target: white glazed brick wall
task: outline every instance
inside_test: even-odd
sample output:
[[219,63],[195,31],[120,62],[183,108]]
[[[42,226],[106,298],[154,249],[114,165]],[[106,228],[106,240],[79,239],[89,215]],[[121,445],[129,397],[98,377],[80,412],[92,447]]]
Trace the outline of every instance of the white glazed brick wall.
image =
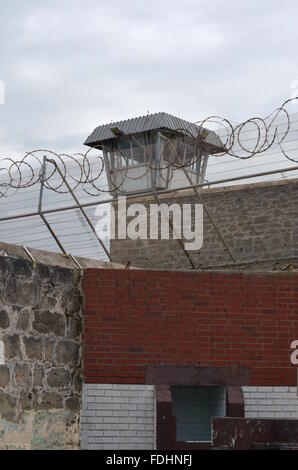
[[83,389],[81,417],[81,448],[86,449],[114,450],[123,449],[140,449],[151,450],[155,448],[155,406],[154,387],[150,385],[103,384],[84,384]]
[[298,405],[297,388],[295,387],[281,386],[248,386],[243,387],[245,407],[245,417],[258,418],[298,418]]

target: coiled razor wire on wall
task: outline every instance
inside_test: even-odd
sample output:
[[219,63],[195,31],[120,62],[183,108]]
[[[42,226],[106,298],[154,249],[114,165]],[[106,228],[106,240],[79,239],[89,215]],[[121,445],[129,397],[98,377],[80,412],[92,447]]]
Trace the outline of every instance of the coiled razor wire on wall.
[[[148,172],[158,169],[161,179],[164,179],[164,173],[171,165],[173,169],[193,167],[208,149],[207,138],[209,132],[207,128],[214,127],[222,143],[220,151],[214,157],[222,157],[226,155],[239,159],[245,160],[264,153],[274,146],[278,148],[280,152],[287,160],[298,163],[298,159],[289,154],[284,147],[285,139],[291,131],[292,122],[291,117],[287,109],[288,104],[298,99],[297,96],[286,101],[270,115],[264,118],[254,117],[234,126],[228,119],[217,116],[210,116],[203,120],[195,123],[197,127],[197,136],[187,129],[180,129],[181,138],[169,139],[163,136],[163,153],[170,156],[167,161],[163,158],[155,159],[155,147],[140,142],[137,137],[131,136],[136,146],[139,146],[144,156],[144,171],[142,175],[132,176],[128,170],[130,166],[130,154],[119,150],[119,156],[122,166],[121,181],[108,188],[103,183],[103,178],[105,167],[103,155],[104,146],[102,145],[100,150],[91,148],[84,154],[80,153],[71,155],[65,154],[58,154],[49,150],[42,149],[29,152],[20,160],[9,158],[1,158],[0,177],[0,197],[7,197],[10,190],[17,190],[33,186],[42,182],[46,188],[58,193],[66,193],[70,190],[64,185],[65,179],[73,192],[79,185],[87,195],[97,196],[103,193],[117,193],[125,179],[142,179]],[[186,146],[185,141],[186,137],[191,147],[196,150],[191,158],[185,159]],[[46,174],[43,174],[43,165],[44,157],[54,160],[56,164],[48,167]],[[254,138],[247,138],[247,134],[253,130]],[[57,174],[57,165],[61,171]]]

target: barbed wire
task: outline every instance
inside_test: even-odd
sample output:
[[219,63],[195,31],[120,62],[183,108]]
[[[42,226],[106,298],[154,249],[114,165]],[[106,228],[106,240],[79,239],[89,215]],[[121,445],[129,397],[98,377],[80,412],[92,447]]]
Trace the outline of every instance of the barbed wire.
[[[33,186],[42,182],[47,189],[59,193],[66,193],[70,191],[65,185],[65,179],[73,191],[80,186],[87,195],[97,196],[103,193],[119,193],[125,181],[130,180],[139,180],[146,177],[151,177],[153,172],[158,173],[160,180],[169,182],[173,179],[175,170],[187,168],[198,172],[206,154],[210,153],[218,159],[227,156],[242,160],[246,160],[262,154],[274,147],[289,161],[298,163],[298,157],[296,158],[285,149],[286,138],[293,130],[293,121],[286,107],[298,97],[294,97],[286,101],[272,113],[265,117],[252,117],[237,125],[233,125],[228,119],[217,116],[210,116],[200,121],[195,122],[197,134],[193,134],[193,123],[190,129],[177,129],[177,137],[169,136],[165,132],[161,133],[162,141],[161,149],[156,156],[156,145],[142,142],[138,136],[129,136],[134,145],[135,154],[131,154],[131,148],[122,149],[119,147],[113,154],[114,168],[108,168],[104,154],[108,154],[112,150],[102,144],[99,149],[90,148],[86,153],[77,153],[72,155],[60,154],[50,150],[42,149],[27,152],[22,159],[4,158],[0,160],[0,197],[7,197],[10,190],[15,191]],[[218,139],[216,149],[211,148],[209,135],[216,135]],[[105,170],[110,175],[108,188],[104,181]],[[140,173],[136,174],[129,170],[137,165]],[[46,172],[43,171],[44,157],[46,157]],[[114,178],[116,172],[118,177]]]
[[[294,97],[287,100],[271,114],[263,118],[259,117],[250,118],[243,122],[234,126],[227,119],[216,116],[211,116],[201,121],[194,123],[203,128],[212,125],[216,125],[218,129],[223,129],[224,131],[220,136],[223,141],[225,151],[217,155],[220,156],[227,154],[235,158],[242,159],[246,159],[251,158],[258,154],[268,151],[273,145],[277,145],[285,158],[293,162],[297,163],[298,159],[291,158],[282,146],[285,141],[287,136],[291,130],[291,117],[286,108],[289,103],[293,103],[298,97]],[[253,149],[250,149],[243,144],[243,137],[249,125],[254,127],[258,137],[254,141]],[[235,151],[235,146],[247,154],[241,155]],[[281,133],[279,138],[278,131],[280,126],[285,126],[285,128]],[[277,121],[282,117],[285,119],[283,123]]]

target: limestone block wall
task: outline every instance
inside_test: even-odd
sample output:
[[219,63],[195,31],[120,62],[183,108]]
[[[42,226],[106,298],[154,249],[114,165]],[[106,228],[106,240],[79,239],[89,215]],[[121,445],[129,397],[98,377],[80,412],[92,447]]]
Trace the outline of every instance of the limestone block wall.
[[[226,268],[240,271],[251,270],[271,271],[298,270],[298,179],[290,180],[201,190],[202,199],[236,261],[234,264],[219,237],[206,212],[203,215],[203,247],[197,251],[188,251],[196,270]],[[156,200],[148,198],[127,199],[127,208],[133,203],[143,203],[147,209],[147,216],[148,238],[133,240],[128,239],[111,240],[111,254],[113,261],[125,264],[129,261],[132,266],[148,269],[192,269],[191,265],[180,246],[177,240],[173,240],[170,234],[170,240],[155,240],[150,240],[149,235],[149,206]],[[200,202],[190,189],[188,191],[172,193],[161,197],[161,203],[169,205],[176,203],[182,208],[183,204],[195,204]],[[127,216],[127,224],[133,218]],[[117,213],[117,203],[113,205]]]
[[38,264],[34,266],[30,260],[10,257],[2,251],[0,258],[0,449],[60,449],[78,448],[80,444],[79,419],[81,396],[81,361],[82,357],[81,342],[81,301],[80,278],[76,270]]

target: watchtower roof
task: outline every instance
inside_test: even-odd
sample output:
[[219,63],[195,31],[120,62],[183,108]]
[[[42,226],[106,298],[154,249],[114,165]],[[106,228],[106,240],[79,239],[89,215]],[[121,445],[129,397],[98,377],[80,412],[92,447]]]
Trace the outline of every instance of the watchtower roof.
[[114,122],[96,127],[83,144],[93,147],[117,138],[112,129],[116,128],[120,131],[121,135],[127,136],[144,132],[158,130],[170,131],[179,133],[183,133],[197,137],[199,132],[206,134],[205,142],[211,146],[222,150],[223,145],[218,135],[214,131],[201,128],[193,123],[163,112],[153,114],[120,121]]

